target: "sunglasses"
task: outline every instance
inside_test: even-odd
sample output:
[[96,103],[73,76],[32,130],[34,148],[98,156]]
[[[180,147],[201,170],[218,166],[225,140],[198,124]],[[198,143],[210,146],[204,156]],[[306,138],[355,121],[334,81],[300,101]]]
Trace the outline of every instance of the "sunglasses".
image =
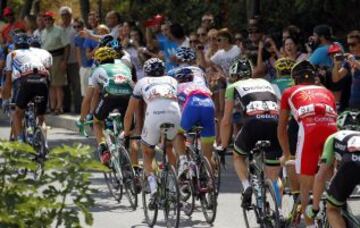
[[204,33],[199,33],[196,35],[201,36],[206,36],[208,34]]
[[349,48],[350,47],[353,47],[357,45],[357,43],[348,43]]
[[226,40],[224,39],[218,38],[217,41],[220,42]]
[[47,21],[52,21],[53,19],[49,17],[46,17],[42,20]]

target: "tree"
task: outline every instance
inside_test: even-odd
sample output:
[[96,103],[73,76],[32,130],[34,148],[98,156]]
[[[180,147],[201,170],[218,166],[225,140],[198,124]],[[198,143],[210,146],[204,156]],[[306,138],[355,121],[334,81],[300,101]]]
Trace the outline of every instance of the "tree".
[[88,15],[90,8],[90,4],[89,0],[80,0],[80,5],[81,15],[82,17],[85,22],[86,23],[87,23]]

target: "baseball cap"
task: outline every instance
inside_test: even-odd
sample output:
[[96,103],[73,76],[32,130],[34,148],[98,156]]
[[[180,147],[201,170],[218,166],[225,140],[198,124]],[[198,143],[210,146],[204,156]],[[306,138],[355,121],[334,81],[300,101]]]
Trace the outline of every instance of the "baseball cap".
[[3,11],[3,16],[5,17],[11,15],[15,14],[14,13],[12,9],[13,8],[7,7],[5,7]]
[[50,11],[46,11],[43,15],[45,17],[49,17],[54,18],[55,14],[54,13]]

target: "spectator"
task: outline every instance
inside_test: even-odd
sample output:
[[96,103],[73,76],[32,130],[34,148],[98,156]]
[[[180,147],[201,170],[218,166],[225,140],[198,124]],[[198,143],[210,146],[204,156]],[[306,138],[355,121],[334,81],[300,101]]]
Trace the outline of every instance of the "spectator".
[[53,64],[50,73],[50,104],[51,110],[54,114],[58,114],[63,113],[63,86],[67,85],[67,79],[66,72],[67,60],[69,53],[70,43],[67,36],[64,32],[62,28],[54,25],[54,13],[50,12],[47,12],[43,14],[44,18],[45,28],[41,36],[42,44],[42,48],[48,51],[52,54],[53,60]]
[[6,7],[3,11],[3,16],[7,22],[3,28],[1,36],[2,40],[2,43],[7,44],[9,43],[11,34],[15,29],[20,29],[25,30],[25,26],[23,22],[17,21],[15,19],[15,12],[10,7]]
[[356,30],[350,32],[347,36],[347,43],[349,47],[349,53],[344,55],[344,57],[338,58],[334,57],[334,65],[332,73],[333,81],[337,82],[348,75],[352,75],[352,80],[351,87],[349,104],[350,108],[359,109],[360,107],[360,31]]
[[177,43],[178,47],[190,47],[189,38],[185,36],[185,33],[182,26],[180,24],[176,23],[175,23],[170,26],[170,39]]
[[88,26],[88,30],[94,33],[95,33],[95,31],[98,25],[99,25],[100,19],[97,13],[93,11],[91,11],[90,13],[89,11],[88,18],[88,22],[87,20]]
[[197,30],[197,36],[199,43],[200,44],[204,46],[204,51],[206,51],[208,47],[207,47],[206,43],[207,45],[207,30],[205,28],[201,27],[200,26]]
[[201,27],[202,27],[206,30],[208,31],[209,30],[213,28],[214,28],[214,17],[212,13],[208,12],[206,13],[202,16]]
[[41,35],[43,31],[45,28],[44,19],[43,21],[43,16],[42,14],[38,14],[36,17],[36,24],[37,28],[33,33],[34,36],[41,37]]
[[246,55],[250,60],[253,64],[255,66],[253,74],[258,77],[260,73],[258,73],[257,64],[258,57],[259,43],[262,39],[263,37],[263,33],[258,25],[251,25],[248,29],[248,37],[249,41],[246,45]]
[[32,15],[26,15],[24,19],[25,23],[25,25],[26,33],[30,36],[32,36],[35,30],[37,29],[36,16]]
[[283,41],[283,57],[286,57],[291,59],[297,62],[307,59],[308,55],[306,53],[302,53],[301,50],[299,42],[295,38],[291,36],[287,36]]
[[167,23],[165,23],[161,25],[161,31],[165,37],[162,42],[160,48],[161,51],[160,54],[163,58],[165,63],[166,69],[166,71],[168,71],[176,67],[177,66],[175,61],[176,61],[175,53],[178,46],[178,44],[169,37],[171,37],[170,30],[170,25]]
[[243,47],[242,43],[244,39],[241,33],[236,33],[234,37],[234,42],[241,50]]
[[78,63],[76,59],[76,49],[74,41],[75,39],[76,31],[73,26],[72,21],[72,9],[67,6],[62,6],[59,11],[61,16],[62,26],[64,32],[68,38],[70,42],[70,51],[67,60],[66,73],[67,71],[67,87],[65,87],[64,106],[64,112],[74,111],[76,113],[80,113],[81,101],[81,92],[79,71],[79,67]]
[[112,35],[114,37],[119,37],[119,33],[121,26],[121,20],[120,15],[118,12],[114,11],[111,11],[107,13],[105,18],[106,24],[110,30],[110,35]]
[[132,64],[135,67],[137,79],[138,80],[144,77],[143,66],[143,62],[146,60],[143,58],[144,48],[145,48],[143,40],[143,36],[140,30],[136,28],[134,28],[130,31],[130,35],[129,44],[126,50],[130,55]]
[[316,66],[320,66],[331,67],[332,63],[332,61],[328,54],[328,50],[329,46],[332,42],[331,40],[332,34],[332,28],[327,25],[317,25],[313,30],[313,42],[316,47],[316,48],[310,56],[309,59],[310,63]]
[[285,27],[282,32],[282,41],[284,44],[285,39],[289,37],[293,37],[294,39],[299,40],[300,36],[300,30],[297,26],[293,25],[288,25],[290,26]]
[[80,67],[79,71],[80,79],[81,96],[83,97],[85,94],[86,89],[88,84],[88,79],[90,75],[93,63],[92,59],[87,57],[86,52],[86,48],[84,44],[85,42],[85,38],[81,37],[78,33],[84,29],[84,22],[80,19],[76,18],[73,23],[73,26],[76,31],[76,35],[74,39],[74,43],[76,48],[76,55],[78,64]]
[[121,41],[123,47],[126,48],[129,44],[130,46],[130,32],[132,28],[131,27],[130,23],[128,22],[124,22],[120,28],[119,34],[119,38]]
[[256,69],[256,74],[254,74],[254,77],[265,77],[268,81],[272,81],[276,78],[275,61],[280,57],[280,53],[273,38],[270,36],[266,36],[263,42],[261,39],[258,44],[257,64]]
[[197,45],[200,44],[200,40],[199,42],[197,34],[193,32],[194,33],[190,33],[189,36],[189,45],[192,49],[196,50]]
[[[91,60],[93,57],[94,51],[98,45],[99,42],[93,39],[89,38],[85,38],[83,45],[86,50],[86,55],[88,60]],[[99,35],[105,35],[110,33],[110,31],[109,29],[106,25],[102,24],[101,24],[97,26],[97,27],[94,34]],[[78,32],[81,33],[81,31]],[[87,81],[86,84],[87,86]],[[91,70],[90,68],[89,70]]]

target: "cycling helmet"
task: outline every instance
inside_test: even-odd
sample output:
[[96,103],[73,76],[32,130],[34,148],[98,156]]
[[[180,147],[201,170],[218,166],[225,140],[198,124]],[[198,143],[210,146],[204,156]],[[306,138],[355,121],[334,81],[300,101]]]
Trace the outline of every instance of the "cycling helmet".
[[193,81],[193,76],[194,78],[193,71],[191,69],[184,67],[186,68],[181,68],[176,71],[175,74],[175,79],[180,83],[190,82]]
[[354,130],[360,130],[360,112],[350,111],[344,111],[338,116],[337,121],[337,125],[339,129]]
[[293,66],[291,70],[291,74],[292,78],[297,79],[304,79],[315,78],[315,69],[313,65],[308,61],[306,60],[304,60],[297,63]]
[[97,63],[102,64],[102,63],[113,62],[117,55],[116,51],[109,47],[101,47],[97,49],[94,54],[94,59]]
[[191,48],[187,47],[180,47],[176,49],[176,53],[175,54],[177,59],[181,61],[182,62],[186,62],[188,63],[194,61],[196,59],[196,55],[195,51]]
[[230,79],[234,79],[238,80],[241,79],[250,78],[252,75],[252,65],[250,60],[246,58],[235,58],[232,62],[229,69],[229,73]]
[[20,32],[22,33],[18,33],[14,34],[13,41],[17,49],[18,48],[25,49],[29,48],[29,37],[26,33]]
[[275,68],[277,73],[278,78],[280,76],[290,76],[291,74],[291,70],[293,66],[294,66],[296,62],[293,60],[289,58],[281,58],[277,60],[276,60],[275,64]]
[[109,47],[116,51],[119,55],[117,58],[121,58],[123,55],[123,50],[120,39],[114,39],[114,37],[110,35],[105,35],[99,42],[99,47]]
[[165,72],[165,65],[163,61],[161,59],[157,58],[151,58],[144,62],[144,64],[143,69],[146,75],[149,76],[155,77],[164,76]]
[[30,37],[29,42],[30,46],[33,47],[40,48],[42,43],[41,40],[40,36],[36,36],[34,35]]

